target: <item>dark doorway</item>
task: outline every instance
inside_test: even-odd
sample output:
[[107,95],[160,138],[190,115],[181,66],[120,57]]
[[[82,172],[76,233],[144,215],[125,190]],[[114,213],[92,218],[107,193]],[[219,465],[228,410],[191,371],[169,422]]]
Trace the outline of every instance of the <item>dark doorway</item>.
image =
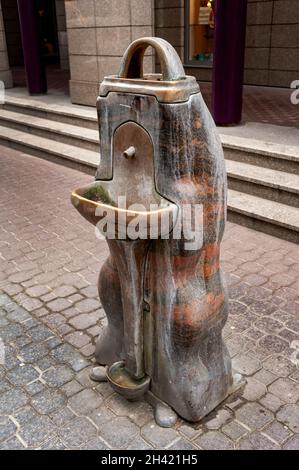
[[55,2],[54,0],[35,0],[36,8],[38,16],[39,28],[40,44],[42,52],[43,57],[46,64],[59,64],[59,49],[57,29],[56,11]]
[[[56,4],[55,0],[34,0],[34,4],[39,26],[39,44],[46,70],[48,85],[48,89],[52,92],[67,95],[69,95],[69,70],[62,70],[60,67],[60,54],[56,8]],[[1,0],[7,47],[9,63],[12,73],[14,87],[27,87],[26,76],[24,65],[23,52],[18,6],[17,0]]]

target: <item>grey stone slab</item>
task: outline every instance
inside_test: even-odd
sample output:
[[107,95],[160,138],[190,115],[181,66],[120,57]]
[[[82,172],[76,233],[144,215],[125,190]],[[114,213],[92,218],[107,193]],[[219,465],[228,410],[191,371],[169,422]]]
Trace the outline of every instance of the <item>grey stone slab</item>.
[[267,424],[271,422],[274,418],[273,414],[262,406],[257,403],[247,403],[236,411],[236,416],[237,420],[252,430],[258,430],[262,428]]
[[54,412],[66,405],[66,398],[60,391],[56,390],[52,391],[46,389],[33,397],[31,402],[33,406],[39,414],[45,415]]
[[205,426],[210,430],[217,430],[227,423],[229,421],[233,419],[233,413],[228,410],[222,409],[214,413],[211,414],[214,415],[212,414],[216,415],[212,417],[205,422]]
[[7,417],[6,416],[2,416],[1,418],[0,416],[0,440],[1,442],[8,439],[9,438],[13,435],[14,435],[17,429],[17,428],[13,422]]
[[94,437],[82,446],[81,447],[80,449],[83,450],[109,450],[109,447],[98,437]]
[[13,414],[20,408],[27,404],[28,400],[28,399],[27,395],[21,390],[16,388],[11,390],[10,390],[1,394],[0,397],[0,414]]
[[239,354],[233,358],[232,362],[232,366],[235,371],[245,375],[248,376],[252,375],[256,372],[261,369],[262,366],[260,361],[258,359],[254,358],[247,354]]
[[299,384],[287,378],[280,378],[272,384],[269,388],[269,392],[279,397],[279,398],[287,403],[296,403],[299,399]]
[[299,405],[297,404],[290,404],[282,407],[279,411],[276,416],[278,420],[287,426],[294,432],[299,434]]
[[58,431],[51,421],[48,416],[39,416],[34,418],[30,421],[25,423],[21,428],[19,432],[20,437],[24,440],[29,447],[35,447],[40,444],[44,441],[51,436],[55,435]]
[[17,437],[13,437],[0,444],[0,450],[24,450],[25,448],[21,442]]
[[78,353],[70,346],[66,344],[63,344],[51,351],[51,354],[58,363],[64,363],[68,364],[72,367],[75,372],[79,372],[80,371],[89,365],[88,361],[82,358],[82,356]]
[[75,449],[85,444],[98,433],[96,429],[86,418],[80,417],[71,421],[59,430],[59,434],[63,443],[70,449]]
[[139,436],[138,436],[136,437],[135,437],[131,444],[127,447],[127,450],[153,450],[153,447],[143,439]]
[[159,427],[155,422],[151,422],[142,427],[141,432],[141,436],[154,447],[161,449],[163,449],[173,443],[179,435],[174,429],[168,428],[163,428]]
[[280,445],[282,444],[294,434],[287,428],[287,427],[276,421],[273,421],[268,427],[263,430],[263,434],[265,434],[275,441]]
[[30,365],[26,365],[22,366],[20,365],[15,368],[11,370],[7,373],[7,377],[8,379],[13,385],[18,386],[22,386],[32,382],[39,377],[39,373]]
[[209,432],[204,434],[197,439],[195,441],[196,446],[197,445],[201,448],[207,450],[230,450],[234,448],[233,442],[227,437],[223,434],[217,431],[211,431]]
[[48,328],[43,325],[39,325],[31,329],[29,333],[33,341],[38,342],[42,342],[53,336],[53,333]]
[[34,363],[48,354],[49,350],[44,343],[35,343],[28,345],[21,349],[20,351],[20,355],[25,363]]
[[89,416],[89,417],[95,425],[99,428],[100,428],[108,422],[115,418],[116,416],[103,404],[101,407],[93,411]]
[[183,438],[180,439],[167,448],[167,450],[171,450],[186,451],[198,450],[198,448],[189,441]]
[[83,415],[88,415],[94,410],[100,407],[103,401],[102,397],[95,390],[85,389],[80,392],[69,399],[69,404],[74,411],[78,414]]
[[71,381],[74,377],[74,371],[70,368],[69,367],[64,365],[59,365],[61,366],[57,366],[54,368],[50,369],[43,373],[42,378],[49,386],[54,387],[60,387],[65,384]]
[[294,436],[284,444],[283,449],[286,450],[293,450],[298,451],[299,447],[299,435],[296,435]]
[[45,390],[46,389],[45,385],[41,382],[40,381],[36,381],[32,383],[25,386],[25,389],[27,393],[31,396],[33,396]]
[[153,419],[153,409],[147,402],[143,401],[130,402],[119,395],[115,394],[106,401],[106,405],[118,416],[126,416],[130,418],[133,422],[139,426],[143,426],[144,425]]
[[264,435],[261,434],[257,432],[255,432],[249,436],[242,439],[240,441],[238,448],[241,450],[279,450],[280,446],[269,439]]
[[118,417],[108,422],[102,427],[99,430],[100,437],[111,446],[111,448],[115,450],[127,448],[128,445],[131,444],[135,436],[137,436],[140,432],[139,428],[127,418],[122,417]]

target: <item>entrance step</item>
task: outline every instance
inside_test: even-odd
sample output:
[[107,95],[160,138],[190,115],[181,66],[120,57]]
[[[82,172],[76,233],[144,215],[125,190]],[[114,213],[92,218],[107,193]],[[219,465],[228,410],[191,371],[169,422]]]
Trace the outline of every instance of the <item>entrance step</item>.
[[229,190],[228,195],[228,220],[268,234],[282,238],[295,243],[299,243],[299,209],[280,203],[265,199],[241,192],[233,190]]
[[0,125],[39,136],[54,140],[59,142],[94,151],[99,153],[99,131],[87,128],[83,128],[76,125],[69,124],[56,121],[18,112],[2,109],[0,112]]
[[299,175],[261,167],[236,161],[226,160],[226,165],[228,180],[228,184],[230,189],[280,203],[292,206],[299,208]]
[[299,142],[298,146],[292,145],[287,145],[274,142],[267,142],[260,140],[251,139],[224,134],[220,134],[221,139],[223,146],[226,159],[245,163],[264,168],[287,172],[294,174],[299,175]]
[[94,175],[100,160],[99,152],[95,152],[75,146],[59,142],[32,134],[3,126],[0,126],[0,144],[8,145],[21,151],[67,166],[78,169],[92,175]]
[[26,97],[15,97],[10,95],[8,90],[5,99],[5,103],[0,108],[10,111],[38,117],[63,123],[81,127],[85,129],[89,129],[98,130],[97,114],[95,108],[87,108],[87,107],[68,104],[59,104],[64,102],[62,96],[52,102],[45,100],[37,100],[36,98]]

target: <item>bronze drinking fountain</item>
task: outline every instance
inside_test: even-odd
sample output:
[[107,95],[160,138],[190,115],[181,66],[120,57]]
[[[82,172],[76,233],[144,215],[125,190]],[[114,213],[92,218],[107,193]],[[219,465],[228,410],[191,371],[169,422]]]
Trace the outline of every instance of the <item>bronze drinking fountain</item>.
[[[101,159],[95,182],[72,193],[72,202],[76,209],[104,235],[111,253],[100,273],[98,284],[100,298],[108,320],[108,327],[99,337],[96,348],[96,361],[100,365],[93,370],[92,379],[100,381],[108,381],[118,393],[130,400],[145,398],[154,406],[156,422],[165,427],[173,425],[179,415],[189,421],[197,422],[214,409],[236,388],[231,371],[231,360],[222,338],[222,330],[227,320],[228,310],[227,298],[220,267],[220,245],[226,224],[227,190],[223,150],[212,118],[204,102],[195,78],[186,76],[181,62],[174,48],[164,40],[156,38],[142,38],[133,42],[125,52],[118,75],[105,78],[101,86],[97,104],[100,132]],[[153,46],[160,61],[162,74],[143,75],[143,57],[148,46]]]

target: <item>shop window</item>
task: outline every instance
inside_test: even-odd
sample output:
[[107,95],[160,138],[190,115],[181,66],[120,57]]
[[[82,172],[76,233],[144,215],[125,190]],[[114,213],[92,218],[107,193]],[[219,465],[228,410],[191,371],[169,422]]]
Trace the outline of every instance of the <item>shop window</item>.
[[213,63],[213,49],[215,20],[215,0],[185,0],[185,59],[186,65],[194,65],[204,67],[212,67]]

